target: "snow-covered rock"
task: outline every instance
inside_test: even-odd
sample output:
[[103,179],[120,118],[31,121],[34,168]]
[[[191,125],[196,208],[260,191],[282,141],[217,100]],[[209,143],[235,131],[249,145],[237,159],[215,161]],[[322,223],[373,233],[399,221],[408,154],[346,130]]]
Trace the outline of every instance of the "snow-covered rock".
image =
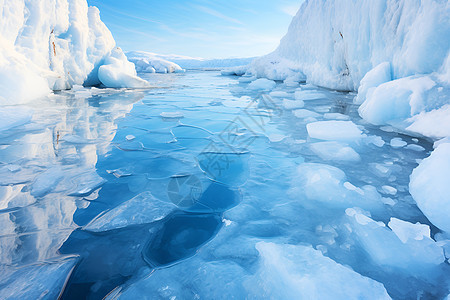
[[[108,82],[100,82],[98,75],[98,68],[110,57],[116,57],[119,50],[114,50],[115,42],[111,33],[100,19],[99,10],[95,7],[88,7],[86,0],[54,0],[32,1],[20,0],[16,1],[0,1],[0,13],[2,20],[0,27],[0,103],[13,104],[22,103],[46,95],[52,90],[70,89],[74,84],[96,85],[102,83],[106,86]],[[128,71],[117,66],[113,71],[121,71],[119,77],[126,73],[128,79],[133,77],[132,83],[140,80]],[[123,85],[131,82],[127,81]]]
[[412,195],[418,206],[431,222],[443,231],[450,232],[450,187],[449,183],[450,173],[450,143],[442,143],[432,152],[431,156],[423,160],[417,168],[412,172],[409,188]]

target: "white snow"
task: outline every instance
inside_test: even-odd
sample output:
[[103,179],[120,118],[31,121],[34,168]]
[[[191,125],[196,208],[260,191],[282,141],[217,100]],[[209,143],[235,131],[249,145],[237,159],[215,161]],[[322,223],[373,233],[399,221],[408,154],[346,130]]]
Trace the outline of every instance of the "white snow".
[[[111,33],[100,19],[99,10],[94,7],[89,7],[85,0],[72,1],[66,0],[55,0],[29,1],[19,0],[17,1],[1,1],[0,6],[0,12],[2,19],[0,26],[0,104],[14,104],[28,102],[36,98],[47,95],[52,90],[70,89],[74,84],[96,85],[102,83],[107,87],[110,81],[100,82],[98,75],[98,68],[111,56],[116,57],[115,42]],[[117,76],[120,80],[127,73],[126,80],[119,86],[130,86],[134,87],[136,82],[144,82],[129,72],[128,65],[124,63],[109,69],[108,77]],[[111,72],[119,72],[119,75],[111,74]],[[114,83],[114,87],[120,84]]]
[[359,140],[362,136],[362,132],[353,122],[349,121],[321,121],[307,124],[307,130],[310,137],[323,140],[340,141],[352,141]]
[[450,203],[449,199],[450,191],[450,186],[449,182],[450,174],[450,143],[442,143],[432,152],[431,156],[423,160],[411,175],[409,188],[410,192],[418,206],[425,215],[432,223],[443,231],[450,232]]

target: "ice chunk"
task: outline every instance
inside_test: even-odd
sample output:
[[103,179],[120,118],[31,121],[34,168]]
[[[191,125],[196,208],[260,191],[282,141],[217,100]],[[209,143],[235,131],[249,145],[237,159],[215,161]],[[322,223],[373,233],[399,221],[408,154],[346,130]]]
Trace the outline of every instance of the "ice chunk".
[[380,209],[382,205],[381,197],[373,186],[364,186],[361,188],[356,187],[347,181],[345,173],[341,170],[335,167],[323,164],[311,163],[303,163],[297,168],[297,172],[292,181],[292,187],[289,193],[292,197],[300,199],[303,206],[310,208],[317,208],[340,209],[354,206],[358,206],[365,209],[374,210]]
[[310,145],[311,150],[317,155],[324,160],[347,161],[353,162],[358,161],[361,159],[358,153],[352,148],[345,144],[333,141],[328,142],[324,142],[314,143]]
[[234,262],[225,260],[205,262],[197,257],[193,258],[172,266],[155,270],[155,272],[132,284],[122,291],[117,291],[118,298],[107,297],[106,299],[153,299],[157,298],[164,299],[243,299],[248,296],[245,291],[242,285],[242,280],[247,277],[247,272],[239,265]]
[[120,48],[114,48],[111,52],[109,56],[105,59],[103,65],[100,66],[98,70],[98,77],[101,82],[107,87],[118,88],[128,87],[133,88],[144,88],[149,87],[148,82],[138,77],[137,76],[134,64],[128,61]]
[[447,104],[438,109],[435,109],[428,112],[422,112],[419,114],[414,116],[409,120],[413,123],[407,127],[406,130],[418,133],[422,135],[434,138],[441,138],[445,137],[450,136],[450,105]]
[[392,195],[396,195],[397,193],[397,189],[391,186],[385,185],[384,185],[381,187],[383,192],[386,194]]
[[428,277],[433,275],[433,269],[445,261],[443,250],[429,235],[429,229],[425,230],[426,225],[414,224],[393,218],[389,224],[393,230],[386,227],[384,223],[375,221],[369,217],[354,209],[350,208],[346,210],[347,217],[350,221],[352,230],[355,234],[363,247],[377,265],[388,266],[402,270],[418,276]]
[[325,113],[324,116],[325,119],[338,120],[348,120],[351,118],[347,115],[346,115],[339,113]]
[[57,261],[31,265],[20,267],[0,267],[1,272],[0,299],[58,299],[61,295],[67,281],[78,259],[72,256]]
[[325,256],[319,251],[307,246],[259,242],[255,245],[261,256],[259,267],[255,275],[244,282],[245,286],[256,299],[272,298],[277,299],[374,299],[391,299],[382,284],[369,278],[365,277]]
[[248,88],[252,90],[264,90],[268,91],[273,89],[276,85],[275,81],[263,78],[261,78],[251,82],[248,86]]
[[396,148],[401,148],[407,145],[407,143],[400,138],[394,138],[392,139],[391,139],[390,143],[391,147]]
[[450,143],[442,143],[436,148],[428,158],[424,159],[412,173],[410,179],[409,190],[414,199],[421,210],[434,225],[438,227],[443,231],[450,232],[450,203],[449,199],[450,191],[450,186],[449,182],[450,174]]
[[294,115],[298,118],[304,118],[302,119],[311,118],[315,118],[320,117],[320,114],[317,113],[309,110],[303,109],[297,109],[293,111]]
[[126,201],[118,206],[98,216],[83,228],[85,230],[97,232],[106,231],[126,227],[132,225],[156,222],[164,218],[177,208],[172,202],[165,202],[155,198],[150,192],[144,192],[131,199]]
[[379,136],[368,136],[365,138],[365,142],[369,144],[369,143],[374,145],[378,147],[383,147],[385,144],[384,140]]
[[174,112],[162,112],[160,115],[161,117],[166,118],[183,118],[183,113],[178,111]]
[[274,91],[270,93],[269,92],[269,96],[274,97],[289,97],[290,95],[289,93],[282,91]]
[[361,81],[358,89],[358,93],[356,97],[354,102],[357,104],[362,104],[366,99],[367,94],[370,94],[377,87],[382,84],[391,80],[391,67],[389,62],[383,62],[375,67],[366,74]]
[[414,144],[410,144],[405,147],[406,149],[414,151],[419,152],[425,151],[425,148],[419,145]]
[[395,218],[391,218],[388,225],[392,230],[399,238],[403,243],[407,243],[409,239],[413,240],[417,240],[430,239],[430,229],[428,225],[421,224],[417,222],[416,224],[408,222]]
[[362,137],[362,132],[353,122],[349,121],[321,121],[307,124],[307,130],[310,137],[323,140],[349,141],[353,141],[358,140]]
[[304,103],[302,100],[294,100],[284,99],[283,102],[283,106],[284,108],[289,110],[296,109],[304,107],[305,104]]
[[412,76],[387,82],[379,86],[370,94],[365,102],[359,107],[359,113],[362,118],[375,125],[396,124],[405,120],[421,112],[424,107],[425,93],[437,84],[428,76],[416,77]]
[[298,100],[304,101],[322,99],[327,97],[322,93],[317,91],[311,90],[301,90],[301,89],[295,91],[295,99]]

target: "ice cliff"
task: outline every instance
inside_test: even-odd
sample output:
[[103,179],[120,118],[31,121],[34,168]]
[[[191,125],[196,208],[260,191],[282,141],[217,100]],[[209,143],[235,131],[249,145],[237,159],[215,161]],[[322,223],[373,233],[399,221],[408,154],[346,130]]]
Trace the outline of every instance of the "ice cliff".
[[24,0],[0,0],[0,104],[11,104],[22,103],[47,94],[52,90],[70,89],[73,84],[96,85],[102,84],[108,87],[146,87],[148,83],[136,76],[134,65],[127,60],[121,49],[116,47],[112,34],[100,19],[99,10],[95,7],[88,7],[86,0],[42,0],[38,1]]

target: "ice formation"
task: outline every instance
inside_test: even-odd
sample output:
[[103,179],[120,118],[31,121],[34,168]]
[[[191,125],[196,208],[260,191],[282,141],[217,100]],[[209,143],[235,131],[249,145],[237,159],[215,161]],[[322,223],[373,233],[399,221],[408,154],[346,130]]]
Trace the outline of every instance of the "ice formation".
[[[388,125],[400,132],[417,136],[424,136],[436,140],[447,138],[450,134],[450,2],[437,0],[419,1],[399,0],[377,1],[364,0],[355,2],[326,0],[306,0],[292,21],[288,31],[274,52],[256,59],[247,67],[245,75],[252,78],[264,78],[289,82],[301,81],[328,88],[347,91],[358,91],[353,103],[360,105],[359,113],[362,118],[375,125]],[[443,230],[448,231],[448,227],[438,215],[449,215],[448,196],[444,191],[447,185],[442,181],[447,168],[446,159],[442,154],[446,146],[439,146],[436,154],[423,161],[411,177],[411,194],[428,218]],[[328,140],[340,140],[339,136],[351,132],[348,123],[345,128],[336,123],[321,122],[306,124],[310,137]],[[394,148],[405,147],[410,150],[421,151],[423,147],[410,145],[398,138],[393,138],[389,144]],[[286,99],[285,108],[302,108],[301,104]],[[308,100],[300,94],[306,92],[300,89],[296,94],[296,100]],[[332,158],[316,146],[312,148],[330,159]],[[298,110],[295,116],[306,117],[304,111]],[[358,136],[358,129],[354,128],[354,137]],[[430,180],[427,186],[422,180]],[[426,172],[431,167],[433,171]]]
[[[0,2],[0,14],[2,18],[0,29],[0,104],[14,104],[26,102],[39,97],[47,95],[51,90],[62,90],[71,88],[74,84],[96,85],[101,83],[105,86],[115,87],[119,86],[140,87],[147,86],[146,82],[138,78],[120,49],[116,47],[112,34],[100,19],[99,10],[95,7],[88,7],[86,0],[59,0],[29,1],[20,0]],[[98,69],[106,62],[108,65],[99,78]],[[125,80],[118,85],[117,80]]]
[[[183,69],[206,70],[220,70],[226,68],[231,68],[236,69],[236,67],[245,66],[249,64],[254,58],[239,58],[217,59],[206,59],[197,57],[193,57],[177,55],[165,55],[142,51],[131,51],[126,53],[127,58],[136,64],[136,70],[143,72],[171,73],[174,72],[183,72]],[[245,69],[241,75],[244,73],[245,73]]]

